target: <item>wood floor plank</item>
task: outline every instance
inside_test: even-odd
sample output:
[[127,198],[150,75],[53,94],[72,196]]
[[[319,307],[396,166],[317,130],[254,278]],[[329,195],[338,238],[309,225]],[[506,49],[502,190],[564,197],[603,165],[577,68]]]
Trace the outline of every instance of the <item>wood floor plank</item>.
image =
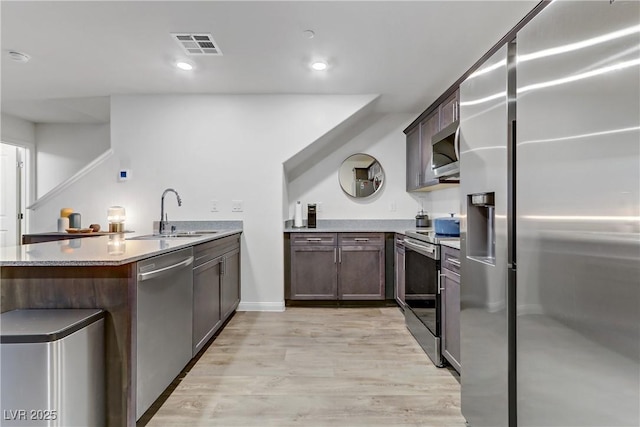
[[460,412],[460,386],[448,370],[435,367],[406,329],[402,313],[396,308],[315,308],[293,307],[283,313],[241,312],[236,315],[182,380],[149,422],[147,426],[299,426],[312,427],[350,426],[383,426],[462,427],[466,424]]

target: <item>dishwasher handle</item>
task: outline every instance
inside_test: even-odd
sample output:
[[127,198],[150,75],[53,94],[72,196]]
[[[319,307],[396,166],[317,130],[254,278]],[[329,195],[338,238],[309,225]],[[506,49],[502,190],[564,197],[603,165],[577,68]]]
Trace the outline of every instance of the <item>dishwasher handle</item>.
[[155,270],[137,274],[138,281],[143,281],[159,277],[166,274],[170,271],[181,267],[185,267],[190,265],[194,262],[194,257],[190,256],[182,261],[172,265]]

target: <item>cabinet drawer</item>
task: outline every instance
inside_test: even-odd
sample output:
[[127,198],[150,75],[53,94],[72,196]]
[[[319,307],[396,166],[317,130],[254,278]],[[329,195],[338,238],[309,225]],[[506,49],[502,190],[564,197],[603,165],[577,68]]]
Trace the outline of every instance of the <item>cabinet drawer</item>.
[[238,234],[227,237],[200,244],[194,247],[194,268],[224,254],[225,253],[240,247],[240,235]]
[[339,236],[339,246],[384,246],[384,233],[341,233]]
[[336,246],[336,233],[291,233],[291,245],[298,246]]
[[460,275],[460,251],[457,249],[445,246],[441,246],[441,250],[442,268],[449,270],[454,273]]

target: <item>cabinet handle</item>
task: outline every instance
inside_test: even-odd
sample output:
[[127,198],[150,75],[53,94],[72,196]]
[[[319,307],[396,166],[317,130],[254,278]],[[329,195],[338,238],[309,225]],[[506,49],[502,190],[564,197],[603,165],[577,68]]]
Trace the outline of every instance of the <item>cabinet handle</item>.
[[322,238],[307,238],[306,241],[311,242],[321,242],[322,240]]
[[447,262],[449,262],[455,266],[458,267],[462,266],[461,265],[460,261],[456,258],[449,258],[448,257]]
[[334,248],[334,264],[337,263],[337,248]]
[[338,248],[338,253],[339,263],[343,262],[342,261],[341,256],[341,248]]
[[359,242],[368,242],[369,240],[369,238],[355,238],[354,241]]
[[445,291],[445,288],[441,287],[441,277],[445,277],[445,274],[441,274],[439,270],[438,272],[438,276],[437,291],[438,294],[441,294],[442,291]]
[[224,257],[221,261],[221,270],[220,275],[223,276],[225,275],[226,271],[226,257]]
[[222,263],[222,260],[218,258],[216,258],[206,262],[195,267],[194,266],[194,270],[202,269],[203,268],[215,262],[216,263]]

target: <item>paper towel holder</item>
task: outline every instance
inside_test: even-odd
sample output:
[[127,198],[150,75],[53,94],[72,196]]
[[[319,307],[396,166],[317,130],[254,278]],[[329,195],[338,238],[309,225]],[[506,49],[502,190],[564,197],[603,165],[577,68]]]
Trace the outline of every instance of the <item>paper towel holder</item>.
[[300,201],[297,201],[294,212],[293,228],[304,228],[304,225],[302,217],[302,206]]

